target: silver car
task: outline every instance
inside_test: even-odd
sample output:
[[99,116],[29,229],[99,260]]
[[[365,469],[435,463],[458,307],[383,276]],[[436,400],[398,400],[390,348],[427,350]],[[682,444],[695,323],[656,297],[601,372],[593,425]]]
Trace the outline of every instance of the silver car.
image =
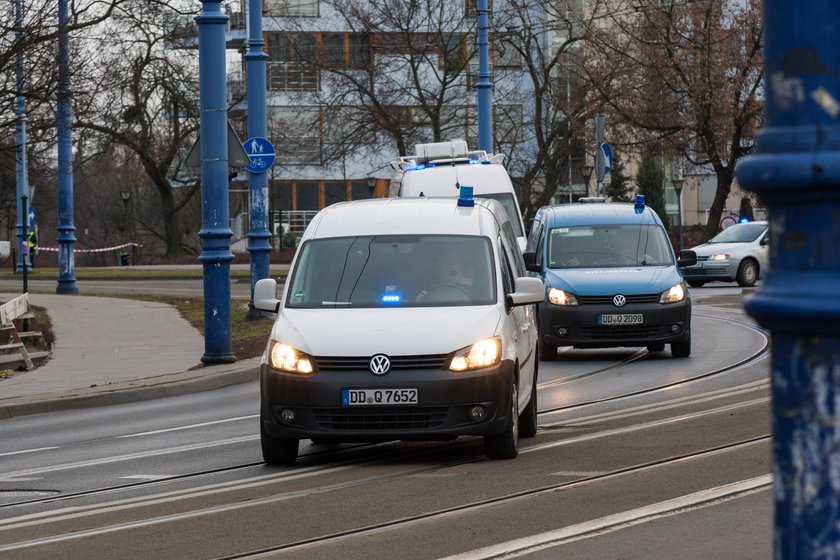
[[753,221],[730,226],[705,243],[691,249],[697,253],[697,264],[683,269],[683,276],[691,287],[699,287],[710,281],[735,281],[742,287],[752,287],[761,275],[765,273],[768,267],[769,247],[768,221]]

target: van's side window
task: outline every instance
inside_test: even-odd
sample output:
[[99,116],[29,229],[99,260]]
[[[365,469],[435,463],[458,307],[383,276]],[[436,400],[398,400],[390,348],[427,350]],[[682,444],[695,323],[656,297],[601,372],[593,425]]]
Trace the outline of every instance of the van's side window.
[[508,252],[505,247],[505,245],[500,238],[499,240],[500,252],[500,265],[501,269],[504,293],[507,295],[513,293],[515,284],[513,271],[509,261]]
[[510,263],[516,276],[520,277],[527,276],[527,272],[512,225],[510,221],[505,221],[502,225],[501,229],[504,237],[506,248],[509,252]]

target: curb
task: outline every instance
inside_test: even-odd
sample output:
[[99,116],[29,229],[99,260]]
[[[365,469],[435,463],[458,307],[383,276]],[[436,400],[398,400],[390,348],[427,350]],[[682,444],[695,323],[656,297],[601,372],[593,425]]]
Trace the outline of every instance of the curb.
[[11,399],[13,401],[5,405],[0,399],[0,421],[23,416],[53,412],[129,403],[201,392],[253,381],[259,378],[259,359],[251,359],[251,363],[216,373],[207,374],[207,367],[185,372],[97,387],[86,388],[59,393],[47,393]]

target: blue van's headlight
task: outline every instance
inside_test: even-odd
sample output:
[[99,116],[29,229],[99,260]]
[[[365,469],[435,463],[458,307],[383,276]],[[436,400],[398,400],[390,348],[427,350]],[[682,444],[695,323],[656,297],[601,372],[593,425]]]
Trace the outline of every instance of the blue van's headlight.
[[576,297],[572,294],[563,290],[555,288],[550,288],[548,292],[548,299],[550,303],[560,306],[577,306],[578,304]]
[[685,300],[686,293],[684,285],[680,283],[661,293],[659,303],[664,304],[677,303]]

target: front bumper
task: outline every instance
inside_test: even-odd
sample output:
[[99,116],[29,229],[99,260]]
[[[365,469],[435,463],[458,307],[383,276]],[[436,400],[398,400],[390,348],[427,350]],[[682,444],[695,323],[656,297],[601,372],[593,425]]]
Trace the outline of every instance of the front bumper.
[[[300,439],[315,438],[327,441],[431,440],[452,439],[461,435],[483,435],[501,433],[507,425],[510,407],[510,389],[514,368],[513,361],[506,360],[494,367],[459,373],[438,369],[411,369],[392,371],[383,376],[376,376],[367,371],[319,371],[307,376],[280,372],[263,363],[260,371],[261,405],[265,429],[271,437]],[[361,389],[385,388],[390,389],[418,388],[418,405],[362,406],[342,406],[341,390],[346,388]],[[470,419],[469,410],[477,405],[483,406],[486,413],[481,420]],[[280,412],[286,409],[294,412],[294,422],[283,423]]]
[[[643,346],[653,343],[663,343],[682,342],[690,338],[691,307],[690,299],[678,303],[665,305],[656,303],[628,304],[620,308],[607,304],[585,304],[568,307],[557,306],[543,302],[539,307],[540,338],[543,343],[552,346],[572,346],[580,348],[595,348]],[[642,314],[644,323],[633,325],[600,325],[598,319],[602,314]]]
[[696,265],[682,269],[683,276],[687,280],[711,281],[715,280],[732,281],[736,277],[737,271],[737,264],[730,260],[728,261],[699,261]]

